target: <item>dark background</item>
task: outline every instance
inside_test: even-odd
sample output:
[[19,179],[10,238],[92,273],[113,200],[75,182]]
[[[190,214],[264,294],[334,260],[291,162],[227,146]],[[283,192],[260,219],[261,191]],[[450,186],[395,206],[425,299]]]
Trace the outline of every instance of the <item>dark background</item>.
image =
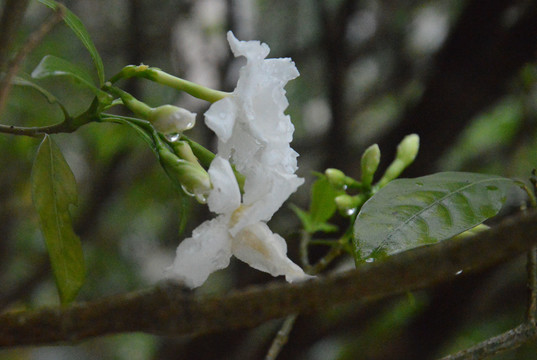
[[[296,128],[293,146],[299,153],[299,174],[308,181],[289,201],[306,208],[313,171],[336,167],[353,176],[359,176],[359,159],[364,148],[378,142],[382,153],[381,168],[389,165],[398,143],[407,133],[419,133],[422,143],[417,160],[404,174],[417,177],[437,171],[457,170],[490,173],[527,180],[537,161],[537,96],[537,1],[418,1],[364,0],[301,1],[203,0],[195,1],[83,0],[65,2],[87,27],[105,63],[108,78],[127,64],[147,64],[216,89],[233,90],[239,63],[233,60],[224,36],[230,28],[240,40],[260,39],[271,47],[270,57],[292,57],[302,75],[288,85],[289,112]],[[73,210],[77,232],[82,239],[89,275],[79,297],[80,301],[142,288],[160,281],[163,269],[172,262],[176,245],[209,215],[205,207],[192,202],[187,229],[179,235],[179,202],[175,192],[150,150],[132,130],[112,124],[91,124],[72,134],[55,136],[77,179],[80,195],[79,206]],[[461,275],[450,284],[382,302],[367,308],[349,305],[335,307],[317,315],[300,317],[279,359],[427,359],[451,353],[514,327],[523,320],[525,301],[524,259],[515,259],[505,265],[469,276]],[[0,311],[57,303],[57,297],[31,199],[29,174],[39,140],[0,134]],[[26,348],[0,352],[0,359],[262,359],[280,323],[275,320],[256,329],[223,333],[201,337],[161,338],[139,334],[110,336],[73,346]],[[198,127],[189,135],[211,148],[215,142],[201,121],[208,104],[137,78],[120,85],[152,106],[173,102],[198,113]],[[14,87],[1,123],[25,126],[37,126],[58,122],[61,114],[31,91]],[[68,28],[59,24],[22,65],[29,73],[45,54],[54,54],[91,70],[91,58]],[[274,280],[234,260],[229,268],[213,275],[199,292],[216,292]],[[85,110],[92,96],[74,84],[63,81],[42,82],[75,112]],[[285,205],[269,224],[288,240],[291,257],[296,258],[298,220]],[[31,1],[15,41],[15,49],[50,13],[47,8]],[[527,346],[496,359],[537,359],[535,347]],[[348,268],[348,258],[335,265]]]

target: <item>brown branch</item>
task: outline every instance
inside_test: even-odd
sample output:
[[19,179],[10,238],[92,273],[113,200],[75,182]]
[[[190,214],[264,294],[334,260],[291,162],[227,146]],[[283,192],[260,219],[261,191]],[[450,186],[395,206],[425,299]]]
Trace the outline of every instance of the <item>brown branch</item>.
[[64,12],[63,6],[59,6],[57,11],[51,16],[34,32],[30,35],[25,43],[17,53],[13,60],[9,62],[9,65],[5,75],[2,79],[2,83],[0,89],[0,114],[2,112],[8,97],[11,87],[11,82],[19,70],[20,66],[25,58],[30,53],[40,44],[43,39],[54,27],[57,24],[63,20]]
[[0,21],[0,72],[4,71],[9,60],[9,55],[13,42],[16,37],[15,35],[21,23],[27,8],[29,0],[7,0],[5,3]]
[[422,247],[389,257],[385,260],[360,266],[357,270],[296,284],[275,283],[265,286],[233,291],[225,295],[194,295],[175,285],[163,284],[152,289],[105,298],[91,302],[73,304],[69,306],[10,313],[0,315],[0,347],[35,344],[46,344],[77,341],[101,335],[125,332],[141,332],[170,335],[189,334],[205,334],[219,331],[256,326],[270,319],[278,318],[295,313],[306,313],[324,309],[339,303],[360,299],[362,304],[427,287],[453,279],[461,269],[466,273],[486,268],[528,251],[537,243],[537,212],[530,212],[506,220],[495,228],[470,238],[446,241],[432,246]]

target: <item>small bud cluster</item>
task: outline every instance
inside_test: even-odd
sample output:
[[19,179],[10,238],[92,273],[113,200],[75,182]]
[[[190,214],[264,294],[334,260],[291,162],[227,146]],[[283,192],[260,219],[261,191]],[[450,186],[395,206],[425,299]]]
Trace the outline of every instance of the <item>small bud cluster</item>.
[[336,196],[334,200],[340,213],[345,216],[349,216],[355,214],[360,207],[379,189],[398,177],[403,171],[407,167],[412,163],[417,155],[419,147],[419,138],[417,134],[412,134],[405,137],[398,146],[395,160],[389,166],[379,181],[373,186],[374,176],[380,164],[381,153],[377,144],[372,145],[365,150],[361,158],[361,181],[358,181],[344,174],[341,170],[330,168],[325,171],[325,175],[327,179],[334,188],[338,190],[355,190],[358,194],[344,194]]

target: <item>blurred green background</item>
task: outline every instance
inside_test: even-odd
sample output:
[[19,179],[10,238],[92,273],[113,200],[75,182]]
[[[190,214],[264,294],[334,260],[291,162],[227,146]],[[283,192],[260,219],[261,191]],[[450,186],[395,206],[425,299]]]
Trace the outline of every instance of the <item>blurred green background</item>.
[[[292,146],[299,152],[299,174],[307,180],[290,201],[306,208],[313,173],[333,166],[358,177],[361,152],[372,143],[380,143],[384,168],[392,160],[397,143],[408,133],[419,133],[422,146],[416,162],[404,175],[417,176],[445,170],[475,171],[527,179],[537,162],[537,1],[464,0],[414,1],[366,0],[161,0],[76,0],[64,2],[85,23],[102,57],[108,78],[128,64],[147,64],[209,87],[232,91],[241,61],[233,59],[224,36],[231,29],[240,40],[259,39],[271,47],[270,57],[291,57],[302,75],[286,87],[290,104],[288,110],[296,129]],[[205,206],[191,202],[186,229],[180,234],[180,199],[149,148],[130,128],[113,124],[90,124],[73,133],[54,136],[75,174],[80,195],[78,207],[72,210],[76,230],[82,239],[88,274],[78,300],[88,300],[151,286],[162,279],[163,269],[172,263],[177,244],[209,215]],[[352,304],[334,307],[318,314],[300,317],[279,359],[426,359],[448,354],[516,326],[525,318],[525,272],[522,258],[478,274],[461,275],[448,284],[362,308]],[[39,140],[0,133],[0,312],[58,303],[56,291],[32,202],[29,175]],[[280,323],[274,320],[258,328],[198,337],[163,338],[141,334],[109,336],[70,346],[23,348],[0,351],[0,359],[258,359],[263,357]],[[209,104],[138,78],[122,82],[121,86],[152,106],[173,103],[198,113],[198,126],[188,135],[214,150],[214,140],[201,118]],[[22,126],[41,126],[61,121],[61,112],[31,89],[14,87],[0,123]],[[60,23],[24,62],[22,71],[31,72],[44,55],[53,54],[92,71],[91,57],[69,29]],[[212,275],[199,292],[217,292],[275,280],[233,259],[230,268]],[[86,110],[93,96],[77,84],[61,79],[40,81],[75,114]],[[289,241],[290,256],[296,259],[298,220],[285,205],[269,224]],[[49,9],[32,0],[15,41],[15,50],[50,14]],[[528,345],[496,359],[537,359],[537,347]],[[333,268],[351,268],[349,259],[341,259]],[[312,257],[319,257],[325,249],[313,249]]]

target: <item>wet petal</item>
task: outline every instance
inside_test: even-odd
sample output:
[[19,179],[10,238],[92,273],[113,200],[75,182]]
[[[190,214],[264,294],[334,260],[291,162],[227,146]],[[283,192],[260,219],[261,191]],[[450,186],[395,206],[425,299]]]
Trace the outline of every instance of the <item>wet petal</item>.
[[204,222],[199,227],[194,230],[192,237],[186,239],[178,246],[174,263],[166,269],[166,277],[177,280],[192,288],[199,287],[204,283],[210,274],[229,265],[231,255],[231,241],[227,229],[227,218],[222,215],[212,220]]
[[277,234],[272,233],[265,223],[259,222],[243,229],[232,239],[232,253],[239,259],[247,263],[252,267],[258,270],[266,272],[274,276],[285,275],[287,282],[303,280],[311,277],[305,274],[301,268],[290,260],[287,256],[287,247],[284,239]]
[[208,198],[208,203],[209,209],[213,212],[221,214],[228,214],[232,212],[240,206],[241,199],[239,187],[231,166],[228,160],[226,160],[219,156],[216,156],[210,166],[208,171],[211,181],[213,187]]
[[236,115],[236,105],[232,95],[212,104],[209,109],[205,114],[205,121],[207,126],[216,134],[220,141],[227,142],[232,134],[235,123]]

